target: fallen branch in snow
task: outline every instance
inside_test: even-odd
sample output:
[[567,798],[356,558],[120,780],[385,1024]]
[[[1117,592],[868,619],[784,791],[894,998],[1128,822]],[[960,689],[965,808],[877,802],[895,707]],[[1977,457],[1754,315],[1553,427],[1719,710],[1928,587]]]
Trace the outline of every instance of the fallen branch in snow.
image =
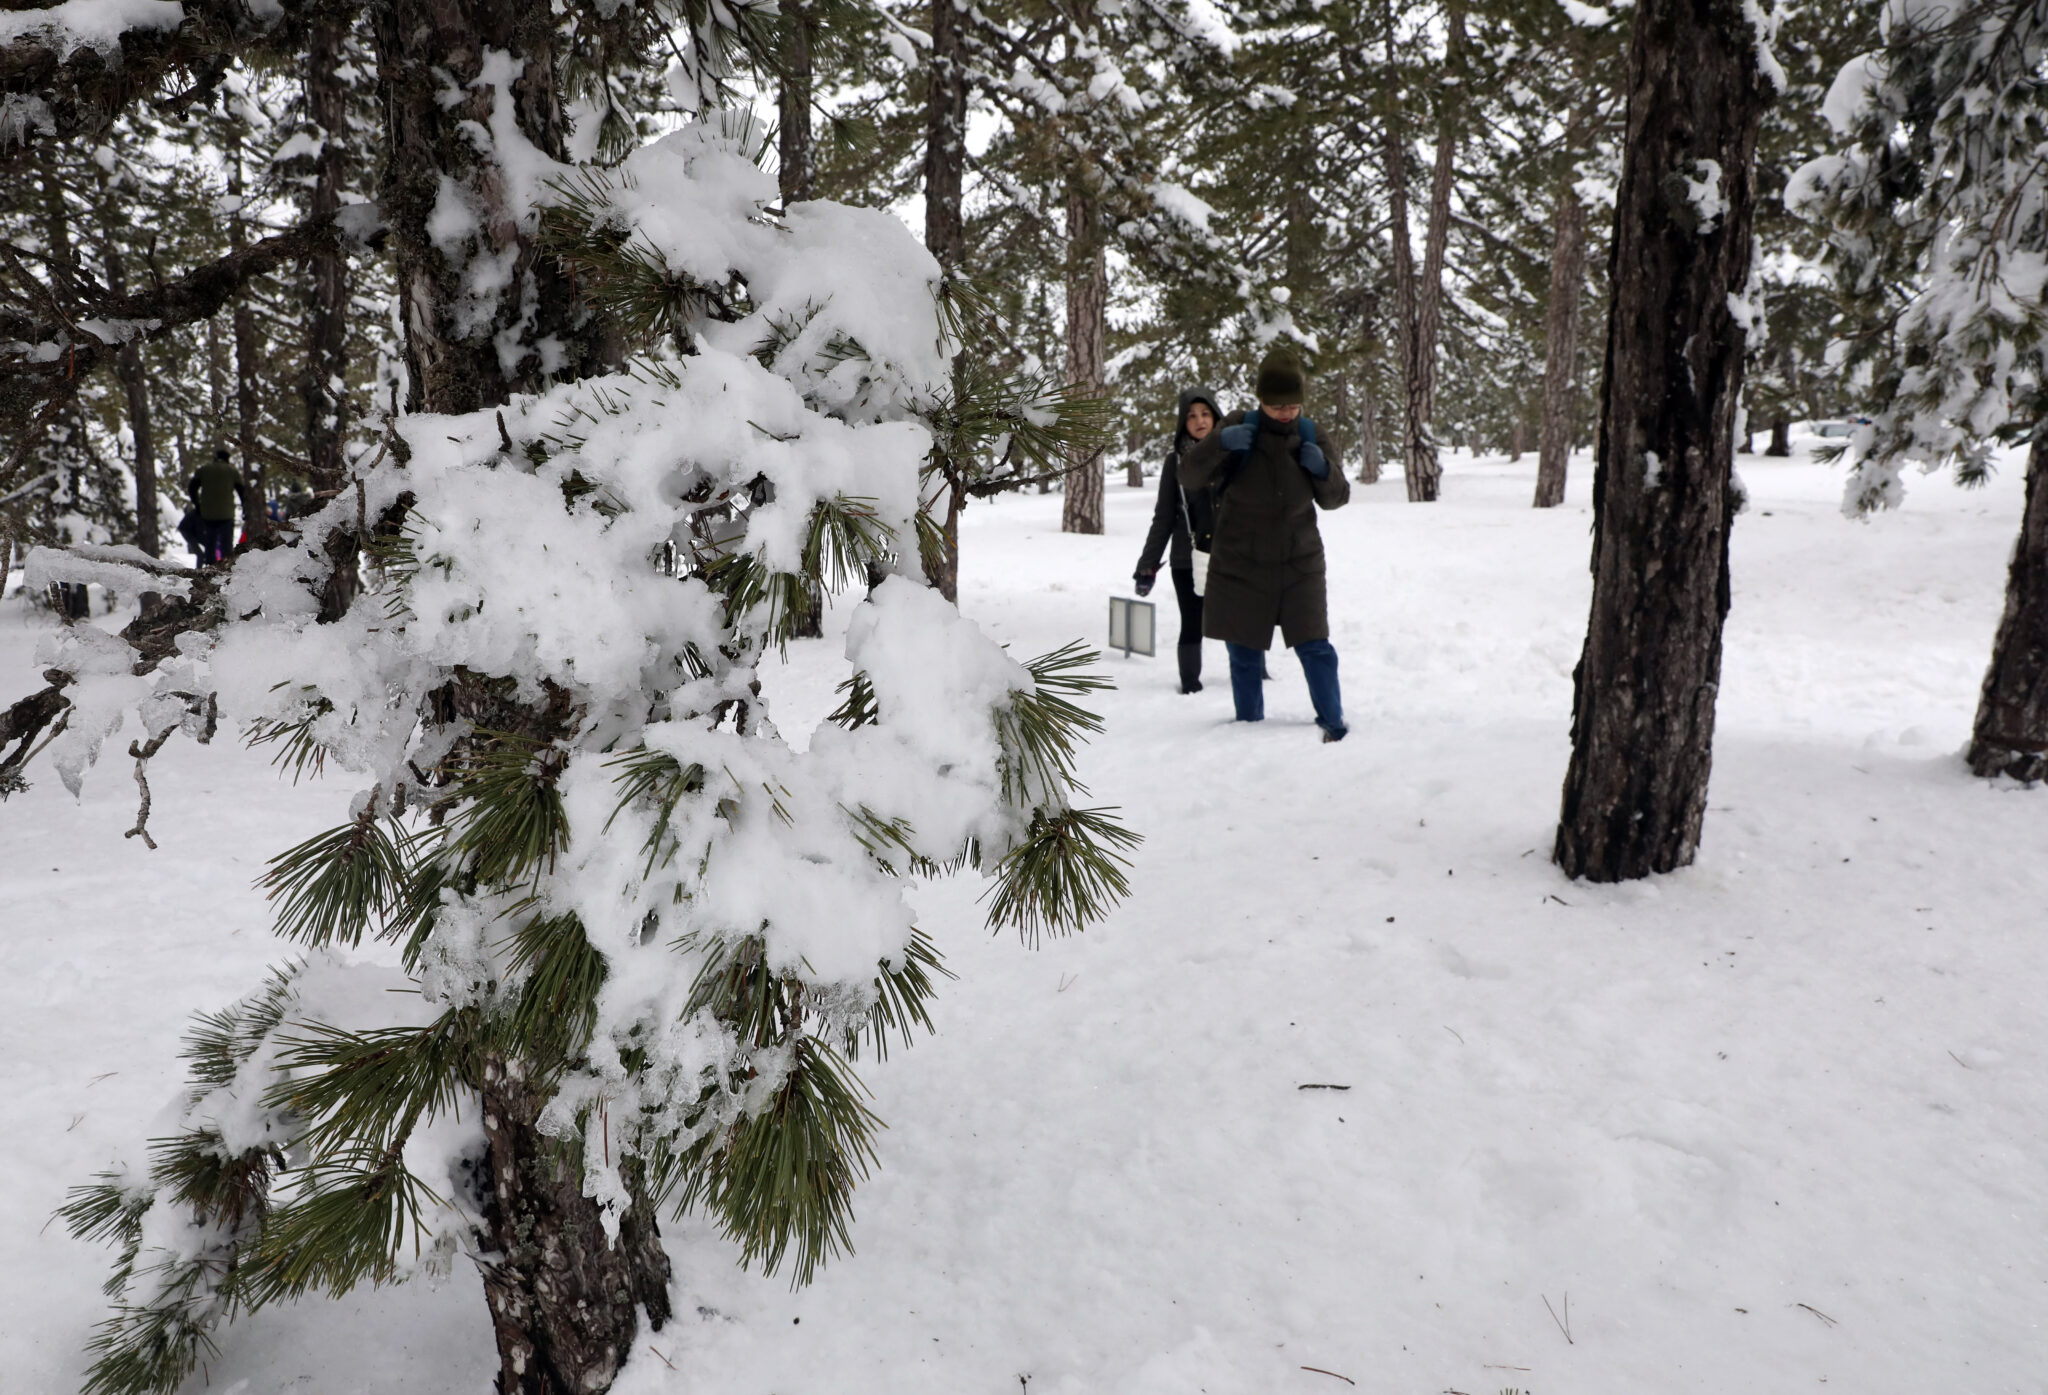
[[1328,1375],[1346,1381],[1347,1384],[1356,1386],[1356,1381],[1347,1376],[1320,1368],[1304,1365],[1300,1369],[1307,1371]]
[[1352,1087],[1347,1084],[1305,1083],[1297,1086],[1297,1090],[1324,1090],[1347,1091]]
[[1804,1309],[1818,1318],[1831,1327],[1838,1325],[1837,1320],[1804,1302],[1797,1302],[1793,1306]]
[[1568,1345],[1575,1345],[1569,1325],[1569,1296],[1567,1291],[1563,1296],[1564,1317],[1560,1319],[1557,1311],[1549,1303],[1547,1295],[1543,1295],[1544,1304],[1567,1341]]

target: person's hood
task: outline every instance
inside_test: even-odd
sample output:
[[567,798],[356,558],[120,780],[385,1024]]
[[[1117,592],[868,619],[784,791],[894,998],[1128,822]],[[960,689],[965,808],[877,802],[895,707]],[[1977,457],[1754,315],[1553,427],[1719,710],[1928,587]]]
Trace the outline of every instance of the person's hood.
[[1185,390],[1180,394],[1175,437],[1176,449],[1180,447],[1187,438],[1186,426],[1189,410],[1194,403],[1201,402],[1208,406],[1219,428],[1223,423],[1223,416],[1214,393],[1205,387],[1198,387]]

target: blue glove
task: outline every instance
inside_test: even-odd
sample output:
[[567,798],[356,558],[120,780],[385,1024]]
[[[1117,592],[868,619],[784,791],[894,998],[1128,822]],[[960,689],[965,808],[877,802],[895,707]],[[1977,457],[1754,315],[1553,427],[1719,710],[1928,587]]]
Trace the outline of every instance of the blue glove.
[[1314,441],[1305,441],[1300,448],[1299,464],[1307,473],[1318,479],[1327,479],[1329,469],[1327,461],[1320,447]]
[[1219,434],[1220,441],[1225,450],[1233,452],[1247,451],[1252,447],[1255,437],[1255,430],[1252,425],[1245,423],[1237,423],[1223,428]]

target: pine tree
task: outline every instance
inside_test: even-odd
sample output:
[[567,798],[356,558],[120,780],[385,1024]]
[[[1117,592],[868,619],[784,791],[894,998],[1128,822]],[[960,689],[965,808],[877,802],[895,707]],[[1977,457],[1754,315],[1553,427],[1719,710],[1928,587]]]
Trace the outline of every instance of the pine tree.
[[[466,1250],[483,1261],[505,1392],[608,1389],[635,1343],[636,1305],[664,1318],[669,1264],[657,1231],[661,1208],[702,1209],[752,1262],[805,1278],[850,1244],[851,1190],[877,1159],[855,1063],[915,1035],[943,969],[904,905],[898,879],[974,867],[990,878],[990,924],[1037,938],[1078,929],[1120,898],[1131,833],[1080,797],[1078,744],[1100,724],[1079,704],[1102,685],[1074,647],[1018,664],[922,584],[937,532],[919,485],[931,453],[1006,438],[1016,460],[1051,459],[1085,439],[1089,420],[1007,374],[953,361],[977,314],[889,214],[815,202],[782,210],[761,130],[716,106],[736,61],[771,37],[760,10],[537,7],[476,0],[460,15],[397,3],[376,15],[386,237],[399,269],[412,406],[338,497],[226,571],[193,577],[61,553],[38,562],[54,576],[133,575],[166,595],[130,629],[153,741],[240,720],[294,772],[347,769],[365,785],[338,827],[274,858],[267,880],[297,958],[237,1008],[195,1027],[183,1121],[142,1163],[82,1187],[64,1213],[76,1232],[116,1244],[115,1310],[97,1337],[92,1391],[169,1391],[209,1354],[222,1321],[295,1294],[394,1281]],[[616,165],[571,161],[570,55],[602,49],[619,71],[670,51],[669,25],[688,28],[699,117]],[[816,595],[870,587],[851,624],[844,704],[802,754],[776,736],[757,683]],[[91,672],[75,673],[25,720],[71,719],[51,756],[74,779],[105,730]],[[327,952],[371,937],[393,944],[397,967],[348,968]],[[213,269],[230,277],[283,232]]]
[[2006,599],[1967,754],[1973,772],[2035,781],[2048,776],[2048,448],[2041,428],[2048,391],[2041,360],[2048,315],[2039,291],[2039,267],[2048,250],[2048,192],[2037,162],[2048,124],[2038,69],[2048,49],[2048,14],[2023,0],[1976,0],[1951,8],[1888,11],[1878,50],[1848,62],[1829,93],[1828,114],[1847,149],[1805,165],[1792,179],[1787,202],[1829,227],[1829,258],[1856,332],[1845,339],[1846,364],[1868,379],[1872,422],[1854,435],[1845,511],[1894,507],[1904,498],[1900,475],[1908,461],[1930,470],[1951,466],[1964,484],[1983,480],[1999,441],[2029,442],[2025,510],[2009,573]]

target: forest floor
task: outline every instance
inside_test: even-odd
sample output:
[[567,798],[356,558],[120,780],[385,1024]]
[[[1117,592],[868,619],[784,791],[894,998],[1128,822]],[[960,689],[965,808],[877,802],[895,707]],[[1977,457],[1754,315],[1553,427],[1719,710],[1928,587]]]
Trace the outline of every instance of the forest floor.
[[[1586,602],[1590,467],[1580,460],[1565,508],[1531,511],[1534,460],[1453,459],[1439,506],[1408,507],[1391,479],[1324,521],[1350,740],[1320,745],[1294,659],[1276,650],[1264,726],[1232,725],[1220,644],[1209,645],[1207,692],[1176,694],[1165,587],[1160,658],[1105,658],[1118,683],[1083,777],[1144,836],[1128,902],[1096,930],[1031,951],[984,932],[974,883],[921,887],[919,908],[950,964],[932,1038],[863,1071],[888,1130],[857,1207],[856,1248],[806,1290],[736,1268],[734,1251],[696,1221],[669,1228],[679,1318],[633,1355],[620,1395],[1186,1395],[1382,1393],[2026,1392],[2048,1391],[2048,792],[1971,779],[1959,761],[1996,622],[2021,493],[2014,464],[1976,493],[1916,477],[1904,510],[1859,524],[1838,515],[1839,473],[1805,459],[1739,458],[1754,503],[1738,521],[1711,807],[1696,867],[1632,886],[1574,885],[1549,863]],[[113,745],[75,803],[47,769],[0,813],[0,1390],[75,1390],[107,1256],[44,1224],[65,1191],[138,1136],[178,1087],[177,1040],[191,1011],[226,1005],[282,954],[251,881],[268,855],[344,816],[347,782],[281,783],[257,753],[174,741],[154,763],[156,853],[126,839],[136,791]],[[225,1331],[205,1388],[223,1395],[486,1392],[493,1358],[477,1279],[268,1310]],[[1152,496],[1111,483],[1107,538],[1061,536],[1056,495],[974,505],[964,533],[964,611],[1024,655],[1103,633],[1106,595],[1126,593]],[[777,725],[799,739],[828,708],[838,640],[801,645],[772,685]],[[41,615],[0,605],[0,699],[28,691]]]

